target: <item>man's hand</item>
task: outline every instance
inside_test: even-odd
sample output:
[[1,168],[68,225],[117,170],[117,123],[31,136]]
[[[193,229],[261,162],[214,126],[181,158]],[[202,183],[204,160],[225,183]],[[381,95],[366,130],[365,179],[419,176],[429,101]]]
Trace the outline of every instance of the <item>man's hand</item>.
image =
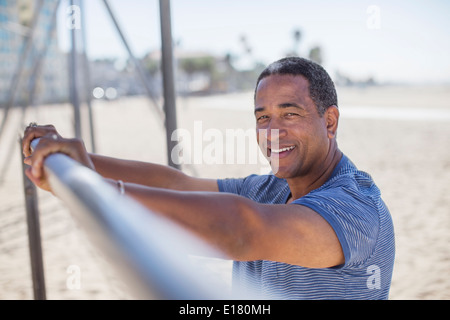
[[35,123],[31,123],[26,128],[24,132],[24,136],[22,140],[23,154],[25,158],[30,157],[32,152],[31,149],[31,143],[34,139],[42,137],[47,135],[50,136],[55,134],[59,138],[61,137],[53,125],[47,125],[39,126]]
[[[50,185],[48,184],[43,167],[45,158],[51,154],[56,153],[63,153],[91,169],[96,170],[87,152],[82,140],[76,139],[65,139],[61,137],[53,126],[38,126],[34,125],[26,128],[22,143],[24,156],[25,156],[24,162],[31,166],[25,172],[28,177],[35,185],[44,190],[51,191]],[[37,138],[41,139],[33,152],[31,152],[30,147],[31,141]]]

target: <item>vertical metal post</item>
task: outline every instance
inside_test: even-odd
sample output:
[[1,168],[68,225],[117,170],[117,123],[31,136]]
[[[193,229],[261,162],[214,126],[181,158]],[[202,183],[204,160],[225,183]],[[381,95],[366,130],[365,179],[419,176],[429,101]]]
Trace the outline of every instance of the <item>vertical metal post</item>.
[[170,153],[178,141],[172,141],[172,133],[177,129],[176,106],[175,88],[173,51],[171,25],[170,0],[160,0],[160,14],[161,34],[162,56],[162,67],[163,81],[164,101],[165,121],[167,146],[168,164],[173,167],[179,168],[177,159],[172,158],[177,156]]
[[85,90],[86,102],[88,110],[89,118],[89,123],[91,146],[91,150],[94,154],[96,152],[95,137],[94,125],[92,105],[91,100],[92,88],[91,83],[91,79],[89,67],[89,62],[87,57],[86,48],[86,32],[84,12],[84,6],[85,0],[81,0],[80,5],[81,32],[82,46],[82,59],[85,82]]
[[77,82],[77,72],[78,74],[77,65],[77,59],[76,30],[78,26],[76,19],[79,19],[79,13],[80,15],[79,6],[74,5],[74,0],[71,0],[70,3],[72,10],[72,18],[74,23],[70,26],[71,46],[70,58],[68,63],[69,67],[69,75],[70,97],[71,102],[73,107],[74,115],[74,128],[75,136],[80,139],[82,138],[81,127],[81,120],[80,105],[78,89]]
[[20,145],[19,149],[22,157],[22,167],[25,201],[27,222],[28,232],[29,248],[31,267],[32,278],[34,299],[37,300],[46,300],[46,289],[45,284],[43,260],[40,230],[39,215],[37,195],[36,188],[32,182],[28,178],[25,174],[26,167],[23,162],[22,145],[21,139],[19,139]]

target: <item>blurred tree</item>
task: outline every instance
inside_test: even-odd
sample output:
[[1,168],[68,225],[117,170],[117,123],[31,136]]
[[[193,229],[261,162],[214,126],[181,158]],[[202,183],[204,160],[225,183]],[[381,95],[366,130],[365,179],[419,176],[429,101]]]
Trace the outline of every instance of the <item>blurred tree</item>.
[[293,45],[291,49],[286,51],[285,55],[286,57],[293,56],[300,56],[300,50],[299,50],[301,38],[302,38],[302,33],[300,29],[296,29],[292,32],[293,40]]
[[17,4],[18,6],[18,15],[20,24],[21,24],[28,27],[30,26],[33,14],[34,6],[34,1],[20,0],[19,0]]
[[240,37],[240,41],[243,47],[245,53],[249,55],[253,54],[252,53],[252,49],[249,43],[246,35],[244,34],[243,33]]
[[322,54],[320,45],[315,47],[311,48],[309,52],[309,59],[319,64],[322,64]]
[[215,66],[215,60],[213,56],[202,56],[198,57],[192,57],[180,58],[178,62],[180,68],[188,74],[191,75],[197,72],[205,72],[211,74],[213,73]]
[[152,76],[153,76],[159,71],[160,67],[160,62],[157,60],[155,60],[147,57],[143,59],[143,66],[146,71]]
[[294,41],[294,46],[293,51],[294,55],[300,56],[299,55],[299,47],[301,39],[302,34],[300,29],[295,29],[293,33]]

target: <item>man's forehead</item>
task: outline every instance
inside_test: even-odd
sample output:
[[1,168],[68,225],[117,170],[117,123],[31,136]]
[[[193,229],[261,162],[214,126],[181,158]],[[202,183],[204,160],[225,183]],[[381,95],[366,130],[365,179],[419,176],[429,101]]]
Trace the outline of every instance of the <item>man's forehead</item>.
[[258,82],[257,91],[261,88],[270,84],[271,85],[284,85],[288,84],[295,85],[299,85],[309,87],[309,82],[305,77],[301,75],[281,74],[274,74],[265,77]]
[[258,84],[255,94],[255,101],[261,98],[267,98],[267,96],[273,97],[275,95],[280,98],[284,97],[285,99],[295,98],[306,95],[309,97],[309,84],[308,80],[304,77],[300,75],[293,75],[275,74],[266,77],[261,80]]

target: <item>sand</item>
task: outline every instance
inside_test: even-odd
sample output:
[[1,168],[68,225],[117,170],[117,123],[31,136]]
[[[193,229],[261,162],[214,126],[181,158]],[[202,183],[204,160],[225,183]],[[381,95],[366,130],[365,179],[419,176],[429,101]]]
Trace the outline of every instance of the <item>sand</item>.
[[[378,185],[393,217],[396,235],[396,259],[390,295],[390,299],[450,299],[450,269],[449,232],[450,222],[450,92],[449,87],[375,87],[371,88],[338,88],[341,114],[338,135],[338,145],[360,169],[370,173]],[[38,191],[47,299],[133,299],[126,285],[115,271],[112,264],[89,240],[60,200],[47,193]],[[0,299],[33,299],[22,181],[20,151],[17,143],[19,128],[31,121],[54,124],[63,136],[73,136],[71,107],[67,105],[51,105],[28,109],[22,118],[21,109],[12,109],[4,134],[0,138]],[[106,155],[166,164],[165,135],[151,104],[145,97],[129,97],[111,101],[95,101],[93,105],[97,152]],[[194,127],[201,125],[204,132],[210,129],[217,129],[224,133],[226,129],[248,129],[254,126],[252,111],[252,92],[217,96],[180,98],[178,102],[178,125],[194,135]],[[195,164],[182,167],[188,173],[210,178],[239,177],[264,170],[264,163],[250,164]],[[215,259],[196,259],[195,263],[209,271],[217,281],[229,286],[231,279],[231,262]],[[81,273],[80,286],[71,286],[69,280],[75,267]],[[88,129],[84,128],[85,143],[90,150]]]

